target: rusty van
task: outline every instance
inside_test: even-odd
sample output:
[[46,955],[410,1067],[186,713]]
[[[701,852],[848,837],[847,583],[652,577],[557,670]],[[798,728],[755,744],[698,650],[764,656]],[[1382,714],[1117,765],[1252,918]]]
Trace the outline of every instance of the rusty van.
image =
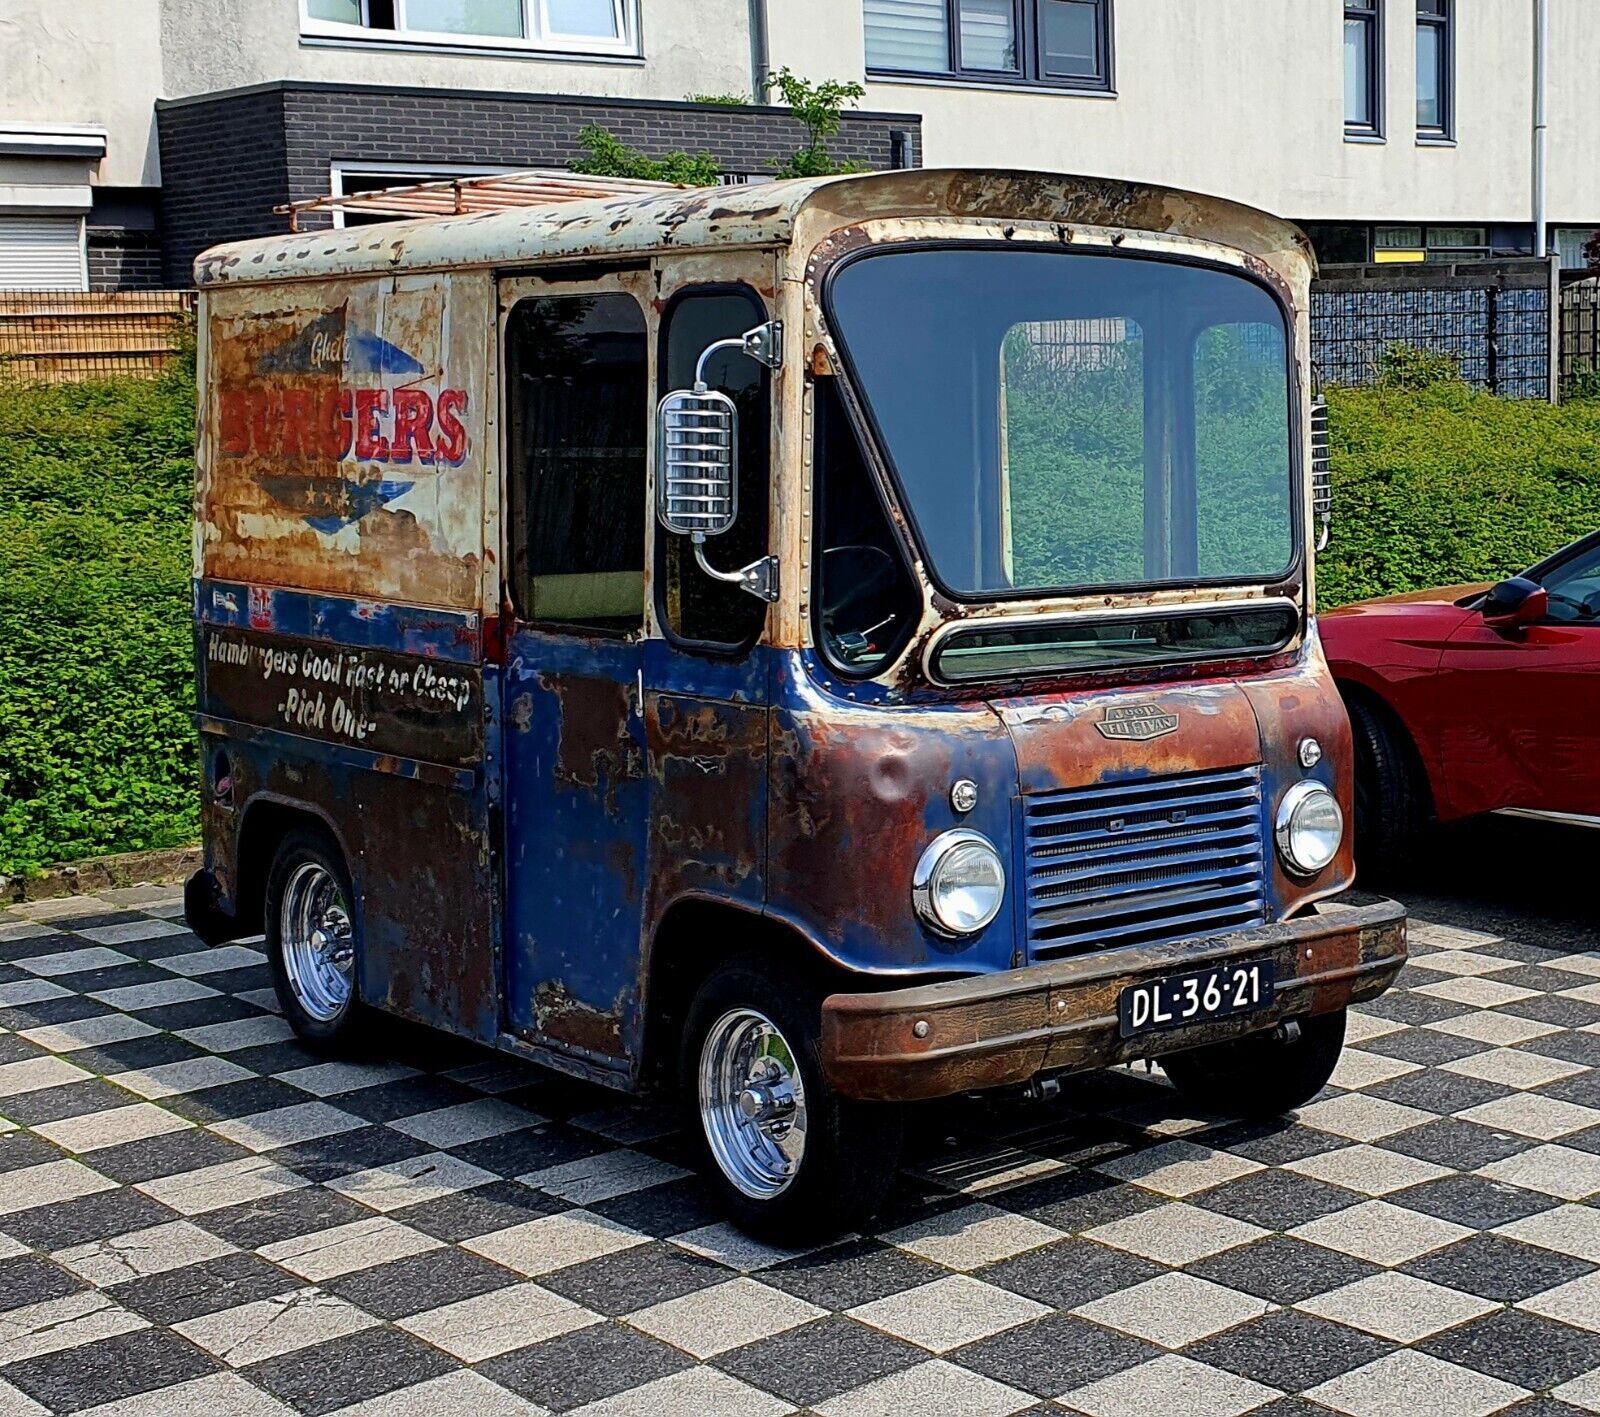
[[392,1013],[617,1089],[680,1092],[708,1175],[738,1223],[774,1237],[838,1228],[869,1212],[892,1178],[906,1102],[993,1090],[1048,1096],[1063,1073],[1152,1058],[1198,1107],[1240,1116],[1280,1114],[1319,1092],[1339,1058],[1348,1006],[1386,990],[1406,956],[1403,910],[1336,899],[1351,883],[1351,733],[1319,646],[1312,587],[1324,500],[1308,356],[1309,245],[1291,224],[1223,200],[1143,185],[1014,171],[917,170],[711,189],[586,189],[535,174],[414,189],[379,210],[398,216],[444,188],[458,214],[311,231],[215,248],[198,260],[202,392],[194,548],[205,863],[188,890],[189,918],[210,942],[262,932],[284,1013],[303,1039],[331,1050]]

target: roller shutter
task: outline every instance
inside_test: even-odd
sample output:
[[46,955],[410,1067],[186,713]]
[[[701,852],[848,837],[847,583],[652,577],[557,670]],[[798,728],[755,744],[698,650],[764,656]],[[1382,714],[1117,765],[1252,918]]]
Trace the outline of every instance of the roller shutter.
[[83,290],[87,288],[82,217],[72,215],[20,215],[0,213],[0,290]]

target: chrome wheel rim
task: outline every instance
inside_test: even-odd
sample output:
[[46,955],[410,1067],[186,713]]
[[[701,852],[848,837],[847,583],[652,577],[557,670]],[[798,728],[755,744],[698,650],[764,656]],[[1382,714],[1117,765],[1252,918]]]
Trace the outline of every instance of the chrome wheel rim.
[[350,915],[339,883],[325,867],[315,862],[305,862],[295,868],[285,886],[280,913],[280,940],[286,975],[298,1003],[313,1020],[324,1024],[336,1022],[348,1008],[353,992],[354,942]]
[[803,1082],[791,1047],[772,1021],[756,1010],[740,1008],[725,1013],[710,1027],[701,1050],[698,1095],[702,1123],[713,1157],[725,1177],[741,1193],[754,1199],[771,1199],[786,1190],[797,1176],[804,1156],[807,1117]]

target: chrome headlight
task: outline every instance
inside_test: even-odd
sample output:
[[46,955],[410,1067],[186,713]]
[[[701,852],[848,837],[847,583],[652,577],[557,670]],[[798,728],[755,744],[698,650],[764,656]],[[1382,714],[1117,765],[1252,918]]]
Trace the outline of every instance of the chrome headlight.
[[972,830],[950,830],[933,839],[919,859],[913,877],[913,903],[919,917],[932,931],[948,937],[962,937],[980,932],[997,917],[1004,897],[1005,875],[1000,856],[988,839]]
[[1296,875],[1309,876],[1321,871],[1332,862],[1339,850],[1343,838],[1344,819],[1336,798],[1325,786],[1311,781],[1301,781],[1290,787],[1283,795],[1276,814],[1275,837],[1278,851],[1286,867]]

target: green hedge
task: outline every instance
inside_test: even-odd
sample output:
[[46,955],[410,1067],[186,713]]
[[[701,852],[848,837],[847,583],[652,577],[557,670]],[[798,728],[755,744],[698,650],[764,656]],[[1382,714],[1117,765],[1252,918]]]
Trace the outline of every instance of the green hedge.
[[154,381],[127,379],[49,387],[0,382],[0,873],[23,872],[57,860],[188,843],[198,834],[189,553],[195,399],[192,363],[184,361]]
[[1394,386],[1330,392],[1330,433],[1334,498],[1333,540],[1318,564],[1318,600],[1325,608],[1373,596],[1453,583],[1491,581],[1522,570],[1568,542],[1600,528],[1600,400],[1579,400],[1559,406],[1494,398],[1450,377],[1407,388],[1404,371],[1395,371]]
[[[60,859],[186,843],[197,835],[196,749],[193,731],[189,559],[194,393],[192,366],[180,366],[152,382],[128,380],[46,388],[0,383],[0,873],[22,872]],[[1550,406],[1497,400],[1451,380],[1399,369],[1388,388],[1332,391],[1331,426],[1336,505],[1335,536],[1318,572],[1323,606],[1377,594],[1465,580],[1488,580],[1523,568],[1565,542],[1600,526],[1600,401]],[[1108,405],[1083,450],[1115,467],[1114,450],[1134,429]],[[1102,502],[1096,515],[1117,519]]]

